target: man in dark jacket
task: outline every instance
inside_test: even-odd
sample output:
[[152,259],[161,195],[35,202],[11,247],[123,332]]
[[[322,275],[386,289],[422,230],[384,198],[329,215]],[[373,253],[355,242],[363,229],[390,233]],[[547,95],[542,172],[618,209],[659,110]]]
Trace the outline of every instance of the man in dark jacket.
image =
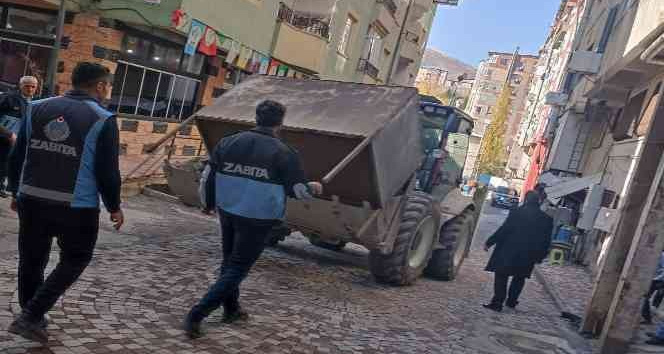
[[[97,239],[99,223],[99,194],[117,229],[122,225],[124,218],[120,206],[120,184],[118,131],[115,115],[102,107],[100,102],[110,95],[112,79],[109,69],[98,64],[80,63],[73,69],[72,82],[74,89],[63,96],[32,102],[26,119],[22,121],[15,148],[10,156],[9,189],[13,194],[12,209],[19,211],[19,242],[18,291],[22,314],[9,326],[9,332],[43,343],[48,341],[44,316],[54,305],[59,298],[78,278],[90,262]],[[59,262],[44,282],[44,270],[48,262],[53,237],[57,237],[61,252]]]
[[[496,311],[502,311],[503,305],[513,308],[517,306],[519,297],[525,284],[526,278],[530,277],[535,264],[540,262],[547,256],[551,241],[551,235],[553,227],[553,219],[540,210],[540,196],[538,192],[531,191],[526,194],[524,205],[511,212],[502,226],[486,241],[485,248],[487,252],[492,246],[496,247],[485,270],[495,273],[494,296],[490,304],[483,306]],[[509,289],[509,297],[507,292],[509,277],[513,277]]]
[[7,167],[9,154],[15,142],[20,121],[26,116],[27,110],[27,105],[34,99],[38,86],[38,82],[37,78],[30,76],[25,76],[20,79],[17,91],[0,95],[0,197],[7,197],[5,190],[5,180],[7,176]]
[[207,212],[218,210],[221,225],[223,257],[220,275],[216,283],[211,286],[207,294],[192,308],[185,321],[185,330],[190,338],[202,337],[201,322],[215,310],[224,305],[224,322],[228,323],[248,318],[248,314],[242,310],[239,304],[239,286],[261,254],[270,231],[285,215],[287,196],[299,199],[308,199],[323,192],[319,182],[307,182],[297,153],[278,138],[278,132],[282,125],[286,110],[284,106],[274,101],[263,101],[256,109],[257,128],[226,137],[218,143],[211,155],[207,177],[201,179],[206,182],[205,208]]

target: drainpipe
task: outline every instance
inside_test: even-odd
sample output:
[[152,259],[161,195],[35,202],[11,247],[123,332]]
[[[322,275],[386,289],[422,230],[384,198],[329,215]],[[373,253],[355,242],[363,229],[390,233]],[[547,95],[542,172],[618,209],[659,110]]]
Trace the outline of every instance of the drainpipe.
[[399,35],[394,50],[388,73],[386,79],[386,84],[389,85],[392,83],[393,75],[395,68],[398,64],[398,57],[400,57],[400,50],[402,39],[405,33],[407,24],[410,14],[410,13],[414,0],[409,0],[404,18],[401,27]]
[[55,92],[55,81],[57,69],[59,58],[59,52],[61,48],[61,44],[63,36],[64,24],[66,10],[65,6],[66,0],[61,0],[58,15],[57,22],[55,43],[54,44],[49,61],[48,66],[46,82],[45,83],[48,89],[46,94],[49,96],[53,95]]

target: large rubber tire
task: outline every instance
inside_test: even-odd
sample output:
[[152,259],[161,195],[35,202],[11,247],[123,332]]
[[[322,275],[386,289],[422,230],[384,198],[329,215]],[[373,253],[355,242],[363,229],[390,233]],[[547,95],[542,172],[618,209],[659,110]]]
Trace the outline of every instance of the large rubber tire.
[[318,239],[310,238],[309,237],[309,241],[312,245],[325,249],[338,252],[343,250],[347,243],[342,241],[336,244],[332,243],[329,243]]
[[398,233],[392,253],[388,255],[384,255],[377,251],[370,252],[369,263],[371,272],[379,283],[403,286],[413,284],[422,273],[427,264],[432,252],[437,232],[437,223],[432,213],[432,197],[425,193],[419,192],[413,192],[409,196],[402,212]]
[[466,209],[463,213],[449,221],[442,227],[439,238],[442,248],[434,250],[430,260],[424,272],[426,276],[439,280],[450,281],[455,279],[463,262],[469,253],[473,237],[475,226],[475,214],[471,209]]

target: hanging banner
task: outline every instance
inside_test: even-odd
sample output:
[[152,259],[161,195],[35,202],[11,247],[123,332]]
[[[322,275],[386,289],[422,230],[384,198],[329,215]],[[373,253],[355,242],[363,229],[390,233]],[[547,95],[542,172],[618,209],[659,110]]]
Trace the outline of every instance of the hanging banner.
[[258,73],[262,75],[266,75],[268,73],[270,62],[270,58],[265,56],[262,56],[261,54],[260,60],[260,64],[259,68]]
[[256,73],[259,71],[261,63],[261,55],[257,52],[253,52],[252,55],[250,66],[249,65],[248,71],[253,72],[251,73]]
[[198,47],[199,52],[208,56],[215,56],[217,52],[217,44],[218,36],[215,30],[208,26],[205,28],[205,32],[203,37]]
[[247,65],[252,53],[251,49],[247,47],[243,46],[241,46],[241,48],[240,52],[236,66],[244,69]]
[[240,44],[237,42],[231,39],[227,39],[227,41],[230,41],[230,49],[228,50],[228,54],[226,58],[226,63],[231,64],[233,64],[238,57],[240,53]]
[[194,55],[197,47],[203,36],[206,26],[200,22],[195,20],[192,20],[191,26],[187,40],[187,42],[184,49],[184,53],[188,55]]
[[[224,45],[227,38],[223,34],[219,33],[217,33],[217,47],[223,50],[224,50]],[[227,52],[227,49],[226,50]]]
[[281,64],[283,65],[279,65],[277,72],[277,76],[281,77],[285,77],[288,71],[288,66]]
[[287,77],[291,78],[295,78],[296,77],[296,73],[297,73],[295,70],[291,69],[289,69],[287,76]]
[[276,76],[277,74],[278,69],[280,65],[279,61],[273,60],[270,63],[268,71],[268,75],[272,76]]
[[190,21],[188,21],[188,17],[186,13],[182,10],[180,9],[176,9],[178,10],[173,11],[171,15],[171,23],[174,28],[179,31],[186,32],[188,32],[188,27],[190,23]]

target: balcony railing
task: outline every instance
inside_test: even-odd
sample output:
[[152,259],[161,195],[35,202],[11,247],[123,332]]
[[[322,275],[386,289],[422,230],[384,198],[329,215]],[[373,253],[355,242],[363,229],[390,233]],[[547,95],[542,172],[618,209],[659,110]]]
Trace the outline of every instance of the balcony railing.
[[291,25],[301,30],[321,37],[329,40],[329,24],[325,17],[310,13],[296,11],[290,8],[285,3],[280,3],[280,6],[278,14],[278,19]]
[[377,68],[371,63],[366,59],[360,59],[358,66],[358,71],[362,72],[376,80],[378,79],[379,71],[379,69]]

